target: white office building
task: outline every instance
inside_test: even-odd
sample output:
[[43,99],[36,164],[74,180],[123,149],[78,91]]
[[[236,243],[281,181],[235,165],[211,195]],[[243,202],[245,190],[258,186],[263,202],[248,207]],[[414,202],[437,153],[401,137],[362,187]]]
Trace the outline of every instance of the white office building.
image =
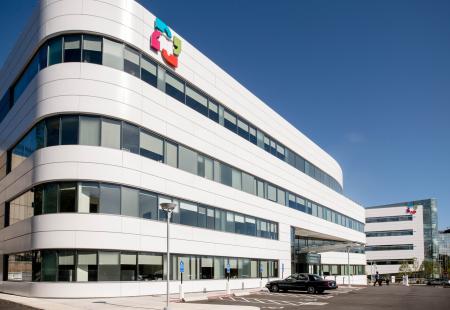
[[[94,0],[42,0],[5,62],[0,75],[0,250],[1,276],[0,291],[27,296],[58,297],[132,296],[164,293],[166,268],[171,267],[171,292],[177,292],[180,281],[180,262],[184,263],[183,283],[185,292],[223,290],[229,276],[232,289],[258,287],[263,282],[299,271],[320,273],[337,279],[339,285],[345,281],[348,246],[352,283],[365,283],[365,255],[353,247],[365,242],[364,227],[365,209],[343,195],[343,175],[339,164],[328,154],[196,49],[165,23],[137,3],[129,0],[98,1]],[[158,208],[163,201],[177,204],[171,223],[171,261],[166,260],[166,213]]]
[[424,260],[428,260],[436,262],[438,255],[437,204],[435,199],[420,200],[370,207],[366,209],[366,224],[365,228],[367,244],[365,248],[367,261],[366,271],[368,275],[373,275],[377,270],[380,274],[387,275],[395,275],[399,273],[399,269],[402,264],[407,263],[411,271],[417,271]]

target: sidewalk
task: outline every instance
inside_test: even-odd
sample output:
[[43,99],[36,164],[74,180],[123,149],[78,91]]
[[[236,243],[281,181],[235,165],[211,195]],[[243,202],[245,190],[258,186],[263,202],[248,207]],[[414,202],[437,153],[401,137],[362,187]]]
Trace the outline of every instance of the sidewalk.
[[[165,306],[165,295],[153,296],[126,297],[108,298],[72,299],[56,299],[34,298],[25,297],[0,293],[0,299],[3,299],[39,309],[52,310],[74,310],[87,309],[91,310],[116,309],[137,309],[162,310]],[[207,304],[184,303],[179,298],[178,294],[172,294],[170,297],[170,309],[179,310],[229,310],[258,310],[258,307],[246,306],[217,305]],[[210,297],[225,296],[227,291],[216,291],[207,293],[185,293],[185,300],[195,302],[195,300],[206,299]],[[257,291],[261,289],[251,289],[247,290],[237,290],[230,292],[233,294],[247,294]]]

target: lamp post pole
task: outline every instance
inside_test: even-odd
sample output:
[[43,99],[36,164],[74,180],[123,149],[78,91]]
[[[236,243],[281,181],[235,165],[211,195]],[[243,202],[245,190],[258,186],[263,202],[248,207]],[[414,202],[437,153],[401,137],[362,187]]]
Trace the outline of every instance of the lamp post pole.
[[350,246],[347,247],[347,251],[348,265],[347,263],[348,267],[348,287],[351,287],[350,280],[350,254],[349,256],[350,252]]
[[169,304],[170,282],[170,217],[172,212],[175,208],[177,204],[171,203],[161,203],[160,206],[162,210],[166,211],[167,215],[167,277],[166,298],[166,305],[165,310],[169,310]]

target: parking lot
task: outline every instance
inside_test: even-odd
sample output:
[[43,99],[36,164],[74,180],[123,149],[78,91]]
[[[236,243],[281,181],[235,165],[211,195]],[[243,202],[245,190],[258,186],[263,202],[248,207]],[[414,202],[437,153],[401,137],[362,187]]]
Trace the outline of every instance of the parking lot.
[[281,309],[285,310],[300,309],[327,309],[340,310],[365,309],[369,310],[382,309],[406,309],[411,310],[418,309],[422,310],[447,309],[450,302],[450,288],[419,286],[413,286],[407,287],[395,285],[390,286],[374,287],[357,287],[351,288],[341,287],[336,290],[331,291],[327,291],[323,294],[308,294],[305,292],[293,292],[281,293],[259,292],[243,296],[225,296],[213,297],[206,301],[197,303],[203,303],[227,305],[242,305],[259,307],[261,309]]

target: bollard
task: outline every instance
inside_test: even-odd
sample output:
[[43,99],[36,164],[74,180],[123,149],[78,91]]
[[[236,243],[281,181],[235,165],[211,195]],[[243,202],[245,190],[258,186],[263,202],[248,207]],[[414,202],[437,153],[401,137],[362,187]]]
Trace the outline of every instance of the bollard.
[[406,275],[405,278],[405,286],[409,286],[409,282],[408,275]]
[[229,281],[227,281],[226,284],[226,294],[229,295],[231,294],[231,291]]
[[393,285],[395,282],[395,276],[391,276],[391,281]]
[[264,288],[263,287],[263,282],[261,278],[260,283],[260,289]]
[[181,283],[179,286],[179,299],[182,300],[184,299],[184,295],[183,286]]

